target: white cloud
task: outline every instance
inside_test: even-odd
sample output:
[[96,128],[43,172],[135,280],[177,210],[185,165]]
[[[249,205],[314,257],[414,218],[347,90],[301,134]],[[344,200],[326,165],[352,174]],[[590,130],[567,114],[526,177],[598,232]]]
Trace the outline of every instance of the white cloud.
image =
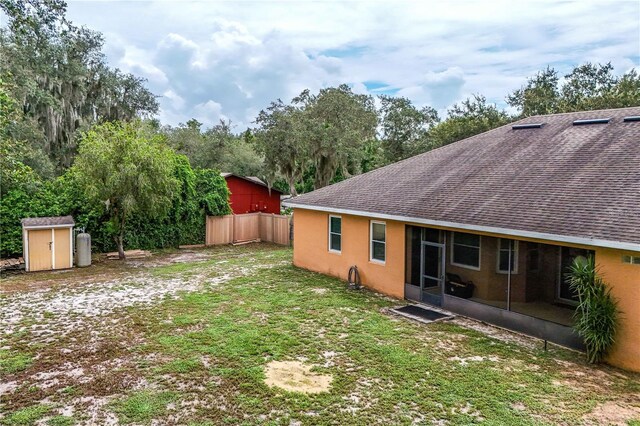
[[194,106],[193,108],[194,118],[203,123],[216,123],[222,120],[226,120],[229,118],[222,113],[222,105],[212,100]]
[[604,7],[597,1],[556,2],[537,1],[452,2],[377,1],[361,2],[306,1],[220,2],[69,2],[70,19],[105,33],[107,55],[111,64],[148,78],[153,93],[162,94],[160,119],[172,124],[194,117],[210,126],[223,116],[232,119],[239,131],[252,123],[258,111],[277,98],[288,100],[306,88],[317,90],[324,86],[348,83],[359,93],[397,93],[410,98],[419,105],[432,105],[440,111],[473,93],[483,93],[489,100],[503,104],[506,93],[523,84],[526,77],[551,64],[562,74],[584,61],[612,62],[618,73],[640,65],[640,3],[621,0]]
[[181,96],[177,94],[172,90],[168,90],[163,93],[164,97],[171,101],[171,103],[172,109],[176,110],[180,110],[184,108],[185,106],[185,101]]

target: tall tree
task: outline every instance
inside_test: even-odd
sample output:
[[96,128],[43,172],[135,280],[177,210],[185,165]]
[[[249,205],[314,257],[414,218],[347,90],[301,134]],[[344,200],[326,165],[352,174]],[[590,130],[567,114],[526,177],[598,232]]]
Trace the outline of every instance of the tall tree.
[[302,112],[302,137],[308,143],[309,155],[312,163],[315,168],[314,188],[318,189],[328,185],[338,172],[345,178],[361,172],[360,168],[364,146],[366,141],[375,137],[376,128],[378,120],[372,96],[355,94],[346,84],[341,86],[323,89],[316,95],[311,95],[307,89],[293,100],[294,104],[300,105]]
[[505,111],[498,109],[496,105],[487,103],[485,96],[476,94],[472,97],[465,100],[459,104],[456,104],[448,110],[448,115],[446,119],[435,126],[429,132],[429,143],[432,148],[436,148],[451,143],[476,135],[508,123],[511,119]]
[[136,214],[146,217],[161,217],[167,214],[172,205],[173,196],[179,191],[179,183],[174,174],[174,153],[166,144],[164,136],[150,130],[137,121],[126,123],[107,123],[95,126],[83,135],[78,156],[74,164],[74,170],[87,198],[92,202],[104,204],[110,218],[110,223],[120,258],[124,260],[124,236],[127,219]]
[[291,195],[297,195],[296,183],[300,181],[308,167],[309,159],[309,146],[303,135],[302,115],[303,111],[296,106],[286,105],[279,99],[260,112],[256,120],[258,127],[254,133],[255,142],[258,150],[265,158],[265,173],[267,180],[271,185],[280,175],[286,182]]
[[157,112],[158,104],[155,98],[144,86],[144,80],[107,67],[102,51],[103,39],[100,33],[76,26],[66,19],[66,3],[61,0],[0,0],[0,7],[8,18],[8,24],[0,33],[0,71],[3,77],[11,83],[13,97],[19,102],[25,118],[34,120],[42,132],[41,147],[56,163],[60,170],[69,166],[75,153],[76,130],[93,123],[117,119],[127,120]]
[[619,108],[633,106],[640,106],[640,75],[636,69],[632,69],[619,78],[616,85],[612,89],[609,94],[609,100],[607,103],[607,108]]
[[558,111],[560,102],[560,93],[558,88],[559,78],[556,70],[548,66],[546,69],[537,73],[534,77],[530,78],[524,86],[507,95],[506,100],[508,104],[521,110],[521,115],[525,117],[535,115],[551,114]]
[[380,134],[386,162],[390,163],[398,161],[423,152],[428,149],[428,143],[427,136],[429,128],[439,120],[436,110],[430,107],[416,108],[408,98],[383,95],[379,97],[381,103],[380,112]]
[[222,171],[234,173],[243,176],[254,176],[258,175],[262,177],[262,159],[253,144],[249,143],[245,137],[233,133],[234,127],[230,121],[221,120],[218,124],[204,131],[205,147],[204,152],[206,152],[208,162],[201,167],[216,168]]
[[628,107],[640,105],[640,77],[636,69],[632,69],[621,76],[615,76],[613,67],[610,63],[604,64],[586,63],[575,67],[561,80],[558,76],[557,71],[549,67],[530,78],[522,88],[516,90],[507,96],[506,100],[509,105],[518,109],[523,117],[534,115],[601,109]]
[[207,149],[204,136],[202,132],[202,123],[195,119],[191,119],[185,124],[181,123],[175,127],[167,126],[162,129],[167,136],[167,140],[169,144],[177,153],[182,154],[188,157],[193,167],[206,168],[212,167],[219,153],[217,152],[211,152]]
[[218,124],[205,130],[201,129],[203,124],[192,118],[185,124],[181,124],[176,127],[165,127],[164,131],[168,137],[169,144],[179,153],[186,155],[189,159],[192,166],[198,168],[213,168],[245,176],[251,176],[262,175],[262,159],[255,146],[244,137],[233,133],[233,127],[230,121],[221,120]]
[[565,81],[561,89],[561,103],[560,108],[562,112],[577,111],[591,109],[598,109],[604,107],[604,102],[614,87],[617,83],[617,79],[613,74],[613,67],[610,63],[604,64],[595,64],[588,63],[575,67],[570,73],[565,76]]
[[37,163],[39,159],[38,152],[33,150],[29,145],[14,137],[13,127],[20,117],[16,102],[7,91],[7,86],[0,77],[0,197],[14,189],[33,190],[36,184],[40,182],[40,177],[34,169],[33,164],[29,164],[34,160]]

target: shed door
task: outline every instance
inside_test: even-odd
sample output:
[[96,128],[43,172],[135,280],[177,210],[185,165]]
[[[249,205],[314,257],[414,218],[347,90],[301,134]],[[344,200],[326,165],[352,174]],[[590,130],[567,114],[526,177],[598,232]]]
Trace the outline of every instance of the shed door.
[[72,267],[71,262],[71,228],[58,228],[54,230],[54,246],[55,256],[54,258],[55,264],[53,265],[54,269],[63,269]]
[[42,230],[32,230],[28,231],[28,245],[29,267],[29,271],[52,270],[52,238],[53,234],[51,229],[44,229]]

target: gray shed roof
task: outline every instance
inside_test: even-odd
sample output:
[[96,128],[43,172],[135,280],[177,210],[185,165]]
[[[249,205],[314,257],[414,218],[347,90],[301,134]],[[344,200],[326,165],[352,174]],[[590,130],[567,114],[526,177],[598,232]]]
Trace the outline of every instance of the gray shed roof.
[[274,191],[282,194],[282,191],[272,187],[270,187],[263,181],[259,178],[255,176],[242,176],[227,172],[224,172],[220,173],[222,177],[227,178],[232,176],[249,181],[250,182],[266,187],[270,189],[270,191]]
[[[640,116],[640,107],[627,108],[530,117],[309,193],[286,201],[287,206],[329,211],[342,211],[365,215],[420,219],[423,223],[461,225],[468,229],[511,230],[510,235],[532,236],[542,234],[558,241],[563,241],[640,250],[640,121],[624,121],[625,117]],[[610,118],[609,123],[573,125],[574,120]],[[513,129],[513,124],[544,123],[543,127]]]
[[255,176],[248,176],[245,178],[261,185],[266,186],[266,183],[259,178]]
[[56,217],[49,217],[27,218],[22,219],[21,222],[23,227],[43,227],[50,226],[54,227],[74,226],[75,224],[74,220],[72,216],[58,216]]

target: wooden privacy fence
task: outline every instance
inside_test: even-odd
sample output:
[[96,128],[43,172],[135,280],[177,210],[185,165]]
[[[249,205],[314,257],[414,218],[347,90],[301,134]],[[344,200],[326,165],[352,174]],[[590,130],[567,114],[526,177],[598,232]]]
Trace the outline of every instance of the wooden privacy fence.
[[235,215],[215,216],[207,216],[206,225],[206,245],[214,245],[255,241],[260,241],[273,242],[277,244],[290,245],[290,217],[280,215],[261,213],[257,213],[251,213]]

